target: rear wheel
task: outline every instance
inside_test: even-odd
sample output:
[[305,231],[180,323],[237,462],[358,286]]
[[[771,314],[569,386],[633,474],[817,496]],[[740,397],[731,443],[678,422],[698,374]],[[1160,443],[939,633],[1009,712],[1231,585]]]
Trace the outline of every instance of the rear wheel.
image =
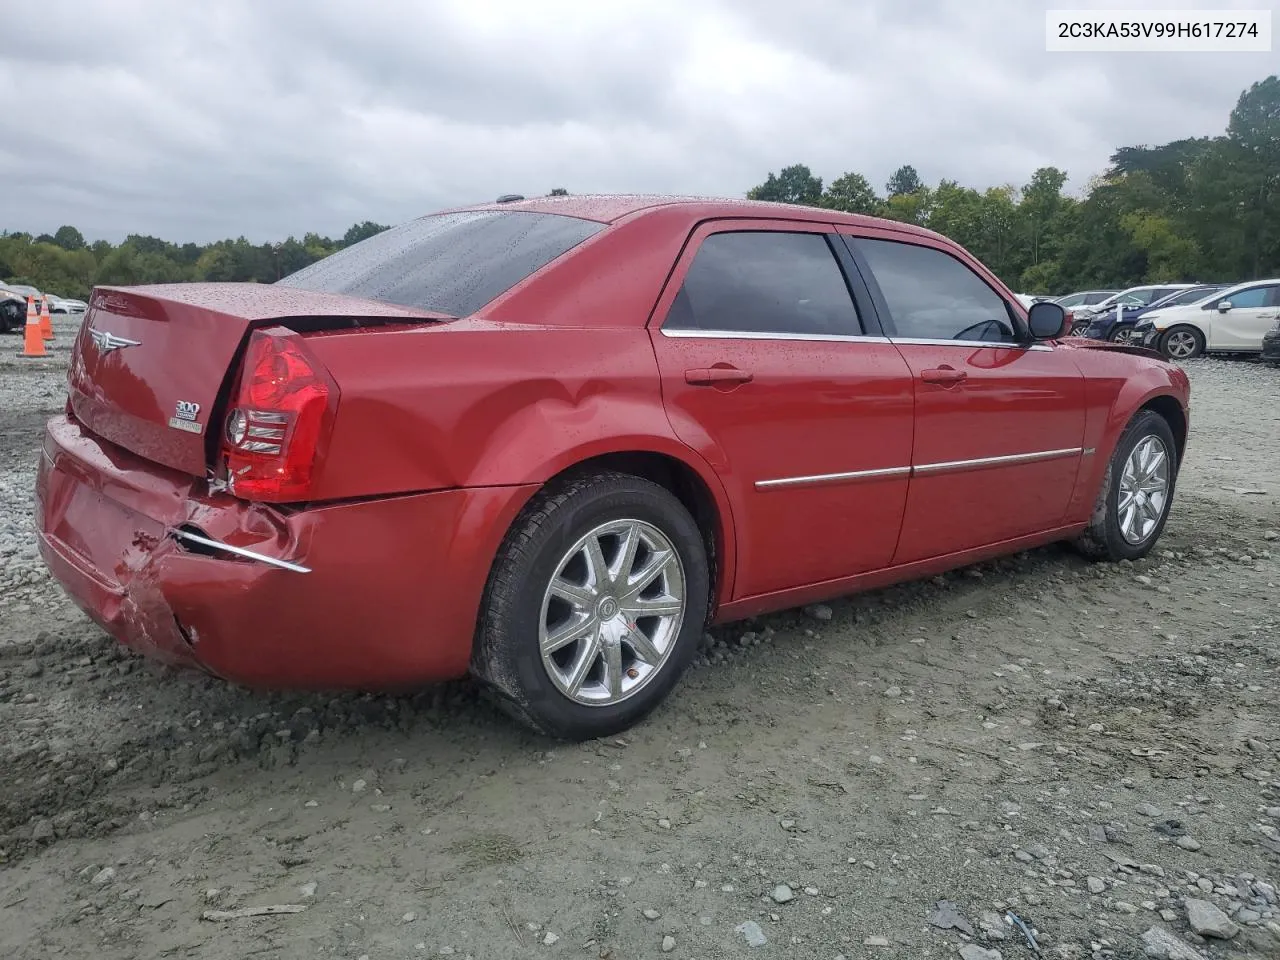
[[1142,410],[1135,416],[1123,433],[1111,457],[1089,526],[1076,543],[1081,552],[1091,558],[1117,561],[1123,559],[1136,560],[1148,554],[1161,535],[1170,510],[1177,472],[1176,442],[1168,422],[1152,410]]
[[1133,343],[1141,339],[1136,333],[1134,326],[1114,327],[1109,337],[1111,341],[1121,344],[1128,344]]
[[1199,356],[1204,352],[1206,343],[1203,333],[1195,327],[1184,325],[1174,327],[1165,333],[1161,341],[1161,350],[1167,358],[1177,360],[1191,359]]
[[613,734],[638,722],[665,698],[691,661],[703,632],[710,599],[709,571],[701,530],[679,500],[662,486],[630,475],[607,473],[583,476],[535,498],[516,521],[496,559],[486,591],[472,663],[473,672],[497,693],[508,712],[543,733],[572,741]]

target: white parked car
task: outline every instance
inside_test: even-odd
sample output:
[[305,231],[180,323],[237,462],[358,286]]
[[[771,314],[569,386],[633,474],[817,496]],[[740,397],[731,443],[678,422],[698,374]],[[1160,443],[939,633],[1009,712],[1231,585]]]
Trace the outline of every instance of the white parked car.
[[49,295],[51,313],[84,313],[87,309],[87,303],[81,300],[56,297]]
[[1161,308],[1145,316],[1135,328],[1134,339],[1174,360],[1190,359],[1208,352],[1261,352],[1263,337],[1280,317],[1280,278],[1245,282],[1217,292],[1198,302],[1177,307]]
[[1049,300],[1053,298],[1043,295],[1031,295],[1020,293],[1015,293],[1015,297],[1020,301],[1023,306],[1029,309],[1034,303]]

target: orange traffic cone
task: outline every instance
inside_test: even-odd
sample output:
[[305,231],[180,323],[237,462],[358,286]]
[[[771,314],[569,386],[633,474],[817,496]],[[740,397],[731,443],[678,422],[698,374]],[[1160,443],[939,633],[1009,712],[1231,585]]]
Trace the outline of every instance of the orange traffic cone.
[[21,355],[25,357],[41,357],[46,355],[45,347],[34,297],[28,296],[26,322],[24,330],[24,348]]
[[43,294],[43,299],[39,323],[41,336],[45,340],[52,340],[54,337],[51,320],[51,314],[50,305],[47,294]]

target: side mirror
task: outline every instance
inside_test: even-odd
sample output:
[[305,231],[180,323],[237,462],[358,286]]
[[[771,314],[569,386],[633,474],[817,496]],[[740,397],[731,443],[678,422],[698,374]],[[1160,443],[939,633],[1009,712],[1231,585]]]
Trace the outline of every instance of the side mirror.
[[1028,325],[1032,337],[1037,340],[1057,339],[1065,335],[1068,325],[1067,313],[1060,305],[1050,302],[1039,302],[1032,305],[1028,311]]
[[1219,301],[1217,308],[1220,313],[1224,313],[1232,309],[1232,305],[1229,300]]

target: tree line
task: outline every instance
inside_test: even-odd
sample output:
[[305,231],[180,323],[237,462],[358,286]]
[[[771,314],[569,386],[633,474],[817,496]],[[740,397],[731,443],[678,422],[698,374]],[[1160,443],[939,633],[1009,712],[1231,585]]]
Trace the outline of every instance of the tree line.
[[748,197],[873,215],[924,226],[958,241],[1018,292],[1045,294],[1094,287],[1121,288],[1148,282],[1232,282],[1280,275],[1280,79],[1273,75],[1243,90],[1221,136],[1177,140],[1160,146],[1124,146],[1111,155],[1109,168],[1090,181],[1081,199],[1062,194],[1067,172],[1054,167],[1036,169],[1027,183],[976,190],[945,179],[934,186],[924,184],[913,165],[902,165],[887,181],[882,196],[862,173],[847,172],[826,184],[803,163],[786,167],[749,191]]
[[[1068,173],[1055,167],[1038,168],[1024,185],[1007,184],[979,190],[945,179],[932,186],[923,183],[916,169],[907,163],[892,174],[881,195],[864,175],[850,171],[825,184],[805,163],[785,167],[748,192],[747,197],[873,215],[924,226],[957,240],[1018,292],[1048,294],[1093,287],[1119,288],[1146,282],[1231,282],[1280,275],[1280,77],[1272,75],[1241,92],[1222,135],[1118,148],[1105,171],[1091,179],[1079,198],[1063,194]],[[94,285],[197,280],[271,282],[388,227],[368,221],[353,225],[339,240],[310,233],[278,243],[252,244],[243,237],[206,244],[176,244],[153,237],[131,235],[118,245],[100,240],[90,245],[76,228],[64,225],[53,234],[0,233],[0,278],[83,300]],[[559,186],[548,195],[567,195]]]

